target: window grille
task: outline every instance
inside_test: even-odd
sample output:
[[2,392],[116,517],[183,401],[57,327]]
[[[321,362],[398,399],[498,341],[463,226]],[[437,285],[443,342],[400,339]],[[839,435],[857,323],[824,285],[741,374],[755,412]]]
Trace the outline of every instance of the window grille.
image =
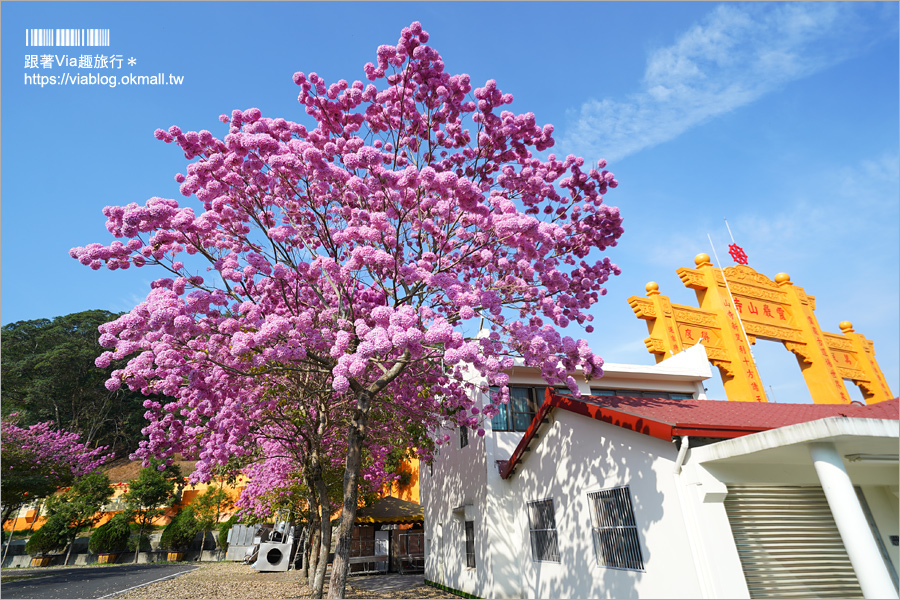
[[469,442],[468,437],[468,428],[465,426],[460,426],[459,431],[459,438],[460,448],[463,448],[467,446]]
[[596,557],[599,564],[611,568],[631,570],[643,570],[644,566],[638,533],[628,486],[598,491],[588,495],[592,509],[593,537]]
[[465,521],[465,546],[466,566],[469,568],[475,568],[475,557],[474,544],[475,540],[474,535],[474,521]]
[[557,533],[552,499],[529,502],[527,505],[533,561],[560,562],[557,540]]

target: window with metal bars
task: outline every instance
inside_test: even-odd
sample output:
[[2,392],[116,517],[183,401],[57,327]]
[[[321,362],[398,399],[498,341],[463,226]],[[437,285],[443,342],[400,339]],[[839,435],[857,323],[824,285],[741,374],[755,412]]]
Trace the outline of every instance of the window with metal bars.
[[593,526],[593,537],[596,557],[599,564],[610,568],[630,570],[644,570],[640,541],[634,515],[633,507],[628,486],[624,486],[600,491],[588,494],[591,507]]
[[468,435],[468,428],[464,425],[459,427],[459,443],[461,449],[467,446],[469,442]]
[[475,557],[474,544],[475,540],[474,533],[474,521],[465,521],[465,546],[466,566],[469,568],[475,568]]
[[557,535],[553,503],[553,499],[546,499],[527,503],[527,510],[529,522],[533,561],[560,562],[557,539]]

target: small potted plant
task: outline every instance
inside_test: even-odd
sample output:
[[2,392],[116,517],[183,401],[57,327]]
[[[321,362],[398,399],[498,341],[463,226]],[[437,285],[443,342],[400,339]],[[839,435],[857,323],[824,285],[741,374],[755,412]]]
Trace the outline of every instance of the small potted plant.
[[183,559],[185,553],[193,542],[199,529],[193,509],[186,507],[174,517],[162,532],[159,545],[162,550],[168,550],[167,561],[179,561]]
[[88,545],[90,551],[98,555],[98,563],[114,563],[117,559],[119,554],[127,549],[130,536],[130,521],[125,514],[119,513],[106,523],[97,528],[91,536]]
[[24,547],[26,551],[32,558],[31,566],[40,567],[49,566],[54,558],[51,554],[61,552],[67,544],[67,525],[61,516],[56,515],[49,518],[46,523],[32,535]]

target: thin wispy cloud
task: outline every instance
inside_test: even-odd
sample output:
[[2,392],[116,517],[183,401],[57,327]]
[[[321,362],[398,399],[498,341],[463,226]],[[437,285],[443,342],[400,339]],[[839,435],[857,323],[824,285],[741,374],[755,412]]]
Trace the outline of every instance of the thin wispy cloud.
[[[783,189],[772,192],[775,209],[760,212],[755,206],[734,210],[729,216],[729,222],[737,242],[752,256],[755,264],[777,264],[780,270],[806,262],[821,262],[821,249],[844,246],[839,240],[853,240],[854,256],[879,256],[879,248],[896,243],[898,210],[897,197],[900,181],[900,156],[893,148],[850,165],[823,162],[817,171],[782,183]],[[654,237],[654,243],[640,246],[645,262],[660,267],[671,265],[673,248],[683,248],[688,256],[692,252],[703,252],[712,255],[707,235],[711,235],[720,259],[731,265],[731,260],[726,253],[726,245],[731,242],[721,216],[708,212],[697,224],[685,230],[677,228]]]
[[572,117],[572,124],[560,138],[560,145],[567,151],[593,159],[602,158],[616,160],[673,139],[697,125],[746,105],[792,81],[806,77],[857,55],[896,28],[896,15],[881,15],[886,6],[839,2],[790,3],[738,5],[719,5],[701,22],[680,36],[674,44],[651,52],[639,91],[624,99],[588,100]]

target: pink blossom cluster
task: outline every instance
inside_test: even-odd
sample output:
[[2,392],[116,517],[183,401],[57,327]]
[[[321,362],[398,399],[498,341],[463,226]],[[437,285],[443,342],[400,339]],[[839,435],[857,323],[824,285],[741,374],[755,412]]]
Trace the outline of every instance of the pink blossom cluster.
[[18,426],[18,414],[14,413],[7,417],[0,419],[2,430],[2,442],[5,458],[11,453],[17,454],[16,466],[9,469],[20,468],[27,462],[30,470],[45,472],[48,477],[64,480],[70,476],[80,477],[91,473],[113,457],[113,454],[104,454],[108,447],[89,448],[80,442],[80,434],[52,428],[54,423],[50,421],[40,423],[24,428]]
[[[602,361],[586,344],[556,331],[575,323],[592,332],[590,308],[605,292],[604,283],[620,269],[599,253],[615,245],[623,232],[620,211],[603,203],[603,195],[619,184],[602,160],[593,167],[576,156],[539,158],[533,154],[554,146],[552,125],[540,126],[533,113],[511,113],[512,97],[491,80],[474,89],[467,74],[451,75],[419,23],[412,23],[394,46],[379,46],[375,62],[363,67],[369,83],[340,81],[329,84],[315,73],[293,75],[310,126],[265,116],[256,108],[221,116],[229,131],[220,140],[207,131],[158,130],[157,139],[180,146],[191,163],[177,177],[183,196],[198,200],[191,206],[160,198],[103,210],[115,242],[72,248],[70,256],[93,268],[161,267],[166,273],[134,310],[101,328],[101,344],[109,349],[96,362],[129,357],[126,368],[113,372],[108,388],[124,385],[147,394],[147,438],[137,455],[171,458],[177,451],[199,457],[198,477],[207,476],[214,465],[259,451],[259,443],[247,443],[262,417],[278,406],[278,386],[290,386],[291,373],[314,373],[325,378],[343,415],[353,413],[347,399],[372,398],[373,409],[417,419],[433,432],[445,417],[475,427],[495,409],[475,410],[463,373],[476,372],[490,385],[506,386],[514,355],[540,370],[549,383],[563,382],[578,393],[567,373],[581,368],[588,377],[602,376]],[[474,338],[463,334],[481,324],[488,333]],[[214,275],[201,277],[196,265],[203,265]]]
[[[306,488],[310,483],[309,475],[302,468],[304,452],[297,454],[297,447],[291,448],[292,443],[272,438],[265,439],[259,437],[260,460],[252,463],[242,469],[242,473],[248,478],[248,483],[242,491],[238,504],[244,512],[259,518],[271,517],[281,508],[292,505],[297,494],[305,494]],[[384,460],[390,450],[384,447],[380,453],[376,443],[373,454],[378,455],[363,467],[362,478],[364,482],[363,487],[370,492],[379,490],[394,479],[395,475],[390,475],[385,472]],[[332,457],[325,469],[338,470],[342,468],[341,453],[346,451],[346,432],[342,430],[340,435],[321,441]],[[328,507],[325,512],[330,515],[334,507]]]

